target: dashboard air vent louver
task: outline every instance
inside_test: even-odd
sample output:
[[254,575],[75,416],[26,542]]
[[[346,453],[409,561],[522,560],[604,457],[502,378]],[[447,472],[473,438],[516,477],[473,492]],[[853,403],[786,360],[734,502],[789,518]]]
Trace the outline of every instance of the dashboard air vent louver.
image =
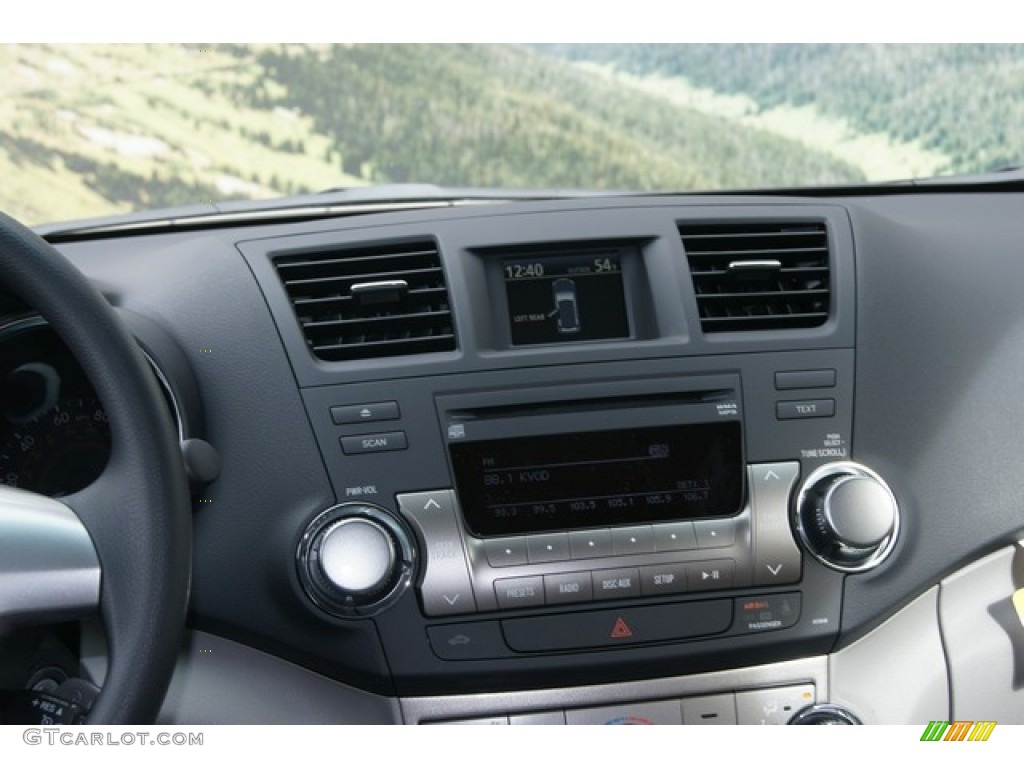
[[828,320],[830,305],[829,251],[826,224],[819,222],[724,222],[720,223],[679,224],[679,230],[693,280],[702,328],[705,333],[740,331],[809,328],[822,325]]
[[417,241],[348,248],[283,257],[274,261],[313,355],[323,360],[340,361],[455,350],[455,337],[451,308],[438,248],[433,241]]

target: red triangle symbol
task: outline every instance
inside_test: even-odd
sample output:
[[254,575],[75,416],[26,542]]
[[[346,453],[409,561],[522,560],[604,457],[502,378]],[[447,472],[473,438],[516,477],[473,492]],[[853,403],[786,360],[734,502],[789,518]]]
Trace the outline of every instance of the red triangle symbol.
[[616,621],[610,635],[611,638],[627,638],[633,636],[633,632],[624,620],[623,618],[619,617]]

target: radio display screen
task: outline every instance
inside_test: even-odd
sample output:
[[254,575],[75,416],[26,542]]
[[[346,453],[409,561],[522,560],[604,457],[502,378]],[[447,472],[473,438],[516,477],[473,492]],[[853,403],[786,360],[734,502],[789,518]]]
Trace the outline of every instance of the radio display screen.
[[743,501],[743,464],[740,423],[735,421],[514,438],[449,444],[449,449],[463,515],[470,531],[482,537],[701,518],[730,517],[740,512]]
[[620,250],[609,250],[571,254],[543,255],[505,260],[502,265],[508,305],[512,344],[517,345],[559,343],[629,337],[629,329],[624,294]]

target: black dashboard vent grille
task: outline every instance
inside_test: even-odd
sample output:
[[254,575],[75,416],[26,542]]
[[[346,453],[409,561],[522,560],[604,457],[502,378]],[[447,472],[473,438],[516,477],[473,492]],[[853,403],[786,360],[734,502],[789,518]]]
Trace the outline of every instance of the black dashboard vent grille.
[[702,328],[705,333],[806,328],[823,325],[828,319],[830,307],[829,247],[826,226],[820,222],[723,222],[719,223],[679,224],[679,230],[693,280]]
[[313,355],[323,360],[342,361],[454,350],[456,345],[452,313],[438,246],[432,240],[374,245],[287,256],[274,261]]

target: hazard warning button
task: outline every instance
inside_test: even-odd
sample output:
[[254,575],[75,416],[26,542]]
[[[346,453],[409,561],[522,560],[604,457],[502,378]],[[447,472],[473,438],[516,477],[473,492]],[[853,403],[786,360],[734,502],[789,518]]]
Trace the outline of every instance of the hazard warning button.
[[629,638],[633,636],[633,633],[626,621],[620,616],[615,622],[610,634],[610,637],[614,639]]
[[561,615],[508,619],[501,622],[505,639],[511,649],[522,652],[537,652],[588,648],[625,646],[642,643],[671,641],[717,634],[725,631],[730,627],[733,617],[732,600],[709,600],[695,603],[593,611]]

